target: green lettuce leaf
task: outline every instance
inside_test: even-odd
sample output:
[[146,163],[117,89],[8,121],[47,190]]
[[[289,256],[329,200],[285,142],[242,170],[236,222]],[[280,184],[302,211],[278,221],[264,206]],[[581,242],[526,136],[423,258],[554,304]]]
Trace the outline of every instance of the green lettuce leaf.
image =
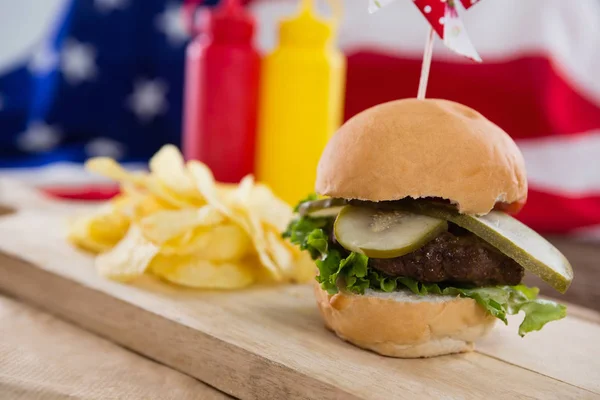
[[[370,283],[367,278],[368,266],[368,257],[361,254],[352,252],[345,258],[341,260],[338,270],[330,276],[330,281],[339,285],[345,285],[348,290],[355,293],[362,294],[368,288]],[[338,278],[341,281],[338,283]]]
[[444,289],[442,294],[457,295],[464,297],[473,298],[476,302],[489,312],[507,324],[506,315],[511,315],[518,314],[521,310],[525,315],[524,319],[519,327],[519,335],[523,336],[528,332],[540,330],[546,323],[566,317],[566,307],[553,301],[535,298],[539,289],[535,288],[529,288],[523,285],[516,286],[504,286],[466,289],[450,287]]
[[336,250],[331,250],[325,256],[321,258],[316,260],[316,264],[320,272],[316,279],[321,285],[322,289],[326,290],[330,294],[334,294],[338,292],[338,288],[337,283],[335,280],[332,281],[331,277],[339,268],[342,258],[340,252]]
[[306,245],[307,249],[314,252],[315,256],[312,258],[322,257],[326,256],[328,252],[329,240],[327,234],[321,229],[314,229],[306,238]]
[[284,238],[288,238],[294,244],[298,245],[301,250],[307,250],[313,259],[326,256],[329,250],[329,237],[328,233],[333,228],[334,218],[317,218],[303,217],[291,222],[286,230],[282,235]]
[[[546,323],[566,317],[566,306],[547,300],[537,299],[539,289],[528,287],[524,285],[487,287],[458,287],[439,284],[427,284],[405,277],[390,277],[368,267],[368,257],[358,253],[349,252],[334,241],[330,236],[333,228],[334,218],[328,217],[313,218],[305,216],[292,221],[283,235],[303,250],[308,251],[319,269],[319,275],[315,278],[330,295],[343,290],[358,294],[364,294],[367,289],[391,292],[404,289],[419,295],[446,295],[472,298],[489,313],[507,324],[507,316],[522,312],[526,315],[519,328],[519,333],[522,337],[527,333],[541,329]],[[307,201],[314,199],[310,196]]]
[[566,306],[548,300],[538,299],[525,302],[519,307],[519,311],[524,311],[525,317],[519,328],[519,335],[523,336],[528,332],[540,330],[548,322],[561,319],[566,316]]

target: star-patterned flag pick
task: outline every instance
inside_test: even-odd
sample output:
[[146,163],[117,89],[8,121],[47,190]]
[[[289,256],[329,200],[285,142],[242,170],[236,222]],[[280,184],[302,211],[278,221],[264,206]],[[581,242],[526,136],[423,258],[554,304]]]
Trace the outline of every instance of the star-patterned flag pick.
[[[460,17],[461,13],[480,1],[478,0],[413,0],[413,2],[448,48],[457,53],[480,63],[481,59],[471,42]],[[369,12],[373,12],[397,0],[369,0]]]

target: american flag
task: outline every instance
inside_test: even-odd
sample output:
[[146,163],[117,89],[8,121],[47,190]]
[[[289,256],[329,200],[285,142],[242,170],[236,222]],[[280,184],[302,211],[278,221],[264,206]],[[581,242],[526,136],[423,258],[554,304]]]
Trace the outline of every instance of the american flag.
[[[82,172],[79,163],[91,155],[110,155],[128,163],[144,162],[162,143],[179,143],[180,131],[184,49],[188,38],[181,20],[179,1],[137,0],[22,0],[0,4],[0,15],[8,15],[3,7],[38,9],[37,22],[47,29],[25,35],[30,42],[7,30],[16,26],[0,27],[0,33],[22,43],[22,49],[13,43],[9,53],[0,55],[0,174],[19,177],[63,195],[95,195],[102,182]],[[484,62],[479,64],[451,53],[437,40],[427,96],[451,99],[473,107],[506,130],[519,144],[526,160],[530,186],[528,203],[518,217],[540,232],[600,238],[600,36],[600,0],[486,0],[462,16],[472,42]],[[345,11],[337,42],[349,58],[345,112],[346,119],[372,105],[389,100],[415,96],[428,25],[411,0],[399,0],[371,16],[367,11],[368,0],[344,1]],[[295,11],[297,0],[250,0],[249,6],[259,22],[257,43],[265,53],[275,46],[278,19]]]

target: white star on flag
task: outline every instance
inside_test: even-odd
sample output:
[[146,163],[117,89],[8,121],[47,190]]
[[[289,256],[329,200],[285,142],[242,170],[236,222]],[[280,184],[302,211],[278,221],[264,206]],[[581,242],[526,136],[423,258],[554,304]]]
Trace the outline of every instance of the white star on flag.
[[17,138],[16,143],[19,149],[27,152],[36,153],[50,151],[60,143],[62,135],[58,129],[48,125],[43,122],[34,122],[29,125],[28,129],[20,134]]
[[94,0],[94,4],[97,10],[103,13],[108,13],[114,10],[119,9],[126,9],[129,4],[129,0]]
[[178,46],[184,43],[189,37],[184,21],[182,7],[173,3],[168,3],[163,13],[156,16],[155,23],[157,29],[164,33],[171,45]]
[[128,105],[136,115],[142,122],[148,122],[160,114],[162,114],[167,111],[168,105],[166,98],[166,94],[168,90],[168,85],[163,81],[159,79],[155,79],[151,80],[147,79],[136,81],[133,92],[128,100]]
[[43,44],[34,51],[32,56],[28,64],[28,68],[31,73],[38,76],[42,76],[46,75],[51,72],[55,69],[58,63],[59,59],[59,55],[47,44]]
[[61,70],[67,82],[73,85],[76,85],[87,80],[93,80],[97,74],[97,68],[95,62],[96,52],[93,46],[85,44],[73,39],[71,39],[66,42],[61,55]]
[[112,158],[116,160],[122,159],[125,153],[125,148],[123,144],[116,141],[112,139],[103,137],[100,137],[93,140],[86,144],[84,149],[88,157],[107,157]]

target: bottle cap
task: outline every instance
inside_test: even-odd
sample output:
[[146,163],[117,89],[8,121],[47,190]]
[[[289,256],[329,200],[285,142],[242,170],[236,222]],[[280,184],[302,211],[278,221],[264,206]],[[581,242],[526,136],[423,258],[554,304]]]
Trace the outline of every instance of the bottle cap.
[[199,32],[208,34],[216,40],[235,41],[251,41],[255,31],[255,21],[252,15],[244,9],[239,0],[226,0],[214,9],[204,11],[201,16]]
[[325,46],[332,36],[332,32],[333,28],[331,22],[318,18],[315,14],[313,8],[314,1],[310,0],[303,0],[301,4],[300,13],[294,17],[281,21],[279,27],[279,33],[280,43],[286,45],[292,45],[304,47],[320,47]]

